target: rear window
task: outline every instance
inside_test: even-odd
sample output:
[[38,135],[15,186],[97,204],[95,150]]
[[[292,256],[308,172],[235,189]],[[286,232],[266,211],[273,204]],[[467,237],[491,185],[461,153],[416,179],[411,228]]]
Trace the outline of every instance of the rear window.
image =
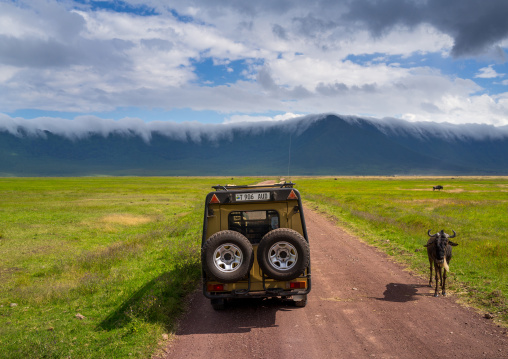
[[234,211],[229,214],[228,223],[229,229],[239,232],[249,239],[250,242],[254,244],[259,243],[262,237],[271,230],[279,228],[279,215],[277,211],[273,210],[265,210],[261,211]]

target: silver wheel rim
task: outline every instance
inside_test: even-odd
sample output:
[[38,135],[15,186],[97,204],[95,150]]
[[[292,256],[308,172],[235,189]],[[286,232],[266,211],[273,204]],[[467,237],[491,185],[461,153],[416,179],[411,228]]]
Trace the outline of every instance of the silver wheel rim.
[[295,247],[291,244],[287,242],[277,242],[269,249],[268,254],[268,261],[271,266],[281,271],[286,271],[292,269],[296,264],[298,260],[298,253]]
[[226,273],[234,272],[240,268],[243,261],[243,254],[239,247],[231,243],[227,243],[219,246],[214,252],[213,258],[215,267],[221,272]]

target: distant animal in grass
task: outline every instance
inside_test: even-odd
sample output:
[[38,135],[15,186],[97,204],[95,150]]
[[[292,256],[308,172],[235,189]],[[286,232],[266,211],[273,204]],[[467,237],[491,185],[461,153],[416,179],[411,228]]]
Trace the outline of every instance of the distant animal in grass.
[[[451,241],[450,238],[456,237],[456,233],[453,229],[453,235],[449,235],[442,230],[432,235],[430,228],[428,231],[429,239],[426,245],[428,257],[430,265],[430,273],[429,286],[432,287],[432,272],[434,266],[435,274],[435,291],[434,296],[437,298],[439,285],[441,286],[443,296],[446,296],[446,284],[447,272],[449,272],[449,266],[452,256],[452,246],[457,246],[458,244]],[[439,283],[438,280],[438,275],[439,277]]]
[[444,189],[443,188],[443,186],[439,185],[435,186],[433,186],[433,191],[438,190]]

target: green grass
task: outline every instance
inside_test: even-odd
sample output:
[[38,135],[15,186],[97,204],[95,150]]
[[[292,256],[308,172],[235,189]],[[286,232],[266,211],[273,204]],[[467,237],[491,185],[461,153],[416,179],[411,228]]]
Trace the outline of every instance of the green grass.
[[[204,198],[214,184],[231,182],[230,178],[140,178],[0,178],[0,358],[147,358],[163,344],[163,334],[174,334],[175,320],[184,308],[184,296],[196,288],[200,277],[199,250],[201,234]],[[428,264],[423,245],[427,240],[427,229],[457,232],[450,285],[456,294],[508,323],[508,178],[337,178],[296,178],[297,186],[307,204],[335,217],[345,227],[367,241],[383,249],[427,278]],[[262,179],[244,178],[233,180],[239,184],[255,183]],[[433,192],[432,185],[443,184],[445,191]],[[78,312],[85,318],[77,319]]]
[[[459,245],[453,249],[450,286],[457,296],[483,310],[493,313],[500,322],[508,323],[508,178],[358,178],[304,178],[294,179],[301,193],[310,205],[333,216],[344,226],[370,243],[382,248],[399,260],[409,265],[412,269],[428,278],[428,259],[423,246],[428,239],[427,230],[431,229],[433,233],[442,229],[451,234],[452,229],[458,233],[455,240]],[[445,186],[443,191],[432,191],[432,187],[438,184]]]
[[[183,296],[196,288],[200,275],[199,257],[204,199],[211,185],[230,182],[230,178],[2,178],[0,182],[0,358],[147,358],[156,350],[165,335],[174,332],[175,319],[184,309]],[[242,179],[241,183],[252,183],[253,179]]]

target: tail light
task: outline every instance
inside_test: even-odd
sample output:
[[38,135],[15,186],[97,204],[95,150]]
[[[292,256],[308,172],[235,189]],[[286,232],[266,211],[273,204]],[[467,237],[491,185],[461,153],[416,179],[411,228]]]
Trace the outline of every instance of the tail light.
[[305,289],[306,287],[306,282],[300,281],[296,281],[298,282],[291,282],[289,283],[290,289]]
[[225,291],[226,289],[224,284],[208,284],[207,286],[207,290],[208,292],[212,292]]

